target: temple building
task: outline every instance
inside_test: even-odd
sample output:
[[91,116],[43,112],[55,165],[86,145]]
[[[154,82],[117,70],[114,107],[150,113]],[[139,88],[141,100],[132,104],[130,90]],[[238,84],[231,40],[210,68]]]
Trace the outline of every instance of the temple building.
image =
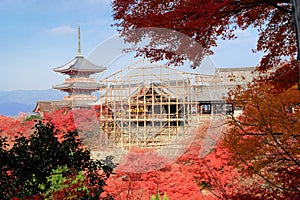
[[228,93],[231,89],[233,89],[238,85],[246,89],[248,83],[253,81],[257,76],[258,78],[259,73],[255,71],[256,67],[242,67],[238,68],[216,68],[215,73],[210,76],[202,76],[196,77],[201,80],[197,81],[206,83],[193,85],[195,89],[196,94],[199,105],[198,111],[201,117],[215,116],[217,114],[233,114],[233,113],[237,115],[241,113],[242,109],[236,105],[234,105],[227,103]]
[[97,73],[103,72],[106,68],[94,64],[88,60],[81,54],[80,37],[80,27],[78,27],[78,51],[77,56],[67,63],[61,66],[54,68],[54,71],[68,76],[62,84],[54,85],[52,88],[68,93],[63,100],[49,101],[38,101],[36,106],[33,112],[40,113],[47,112],[51,112],[58,109],[65,108],[75,109],[78,108],[90,107],[92,103],[96,101],[96,97],[92,93],[100,89],[100,85],[96,80],[90,76]]
[[[97,82],[91,76],[95,74],[103,72],[106,68],[92,63],[81,54],[80,35],[80,28],[78,25],[78,48],[77,55],[69,62],[61,66],[54,68],[54,71],[68,76],[63,83],[53,86],[52,88],[68,93],[62,100],[46,101],[38,101],[33,112],[42,114],[46,112],[52,112],[59,109],[66,108],[71,109],[88,108],[94,105],[100,106],[102,111],[107,113],[109,119],[113,115],[115,119],[119,117],[123,122],[125,117],[130,122],[136,120],[138,125],[143,125],[152,124],[153,128],[157,124],[156,121],[169,121],[170,126],[180,122],[185,123],[186,119],[186,113],[190,112],[197,114],[201,117],[210,117],[221,114],[231,114],[242,109],[229,104],[226,99],[228,91],[238,85],[243,87],[247,87],[247,83],[252,81],[257,74],[253,72],[256,69],[252,67],[234,68],[217,68],[214,74],[199,74],[184,72],[164,66],[158,65],[152,65],[146,66],[139,64],[127,67]],[[98,91],[103,95],[97,101],[97,97],[92,93]],[[109,114],[108,109],[114,114]]]
[[102,94],[96,104],[99,105],[101,130],[106,137],[103,141],[128,149],[133,146],[151,148],[155,148],[170,145],[177,145],[192,134],[196,132],[195,128],[205,120],[225,119],[232,114],[238,114],[241,109],[236,105],[227,100],[229,90],[234,88],[238,85],[246,89],[247,83],[252,81],[257,75],[253,67],[235,68],[216,68],[214,74],[201,74],[197,73],[180,71],[165,65],[153,64],[146,64],[142,61],[123,68],[114,73],[102,78],[100,81],[101,85],[100,92]]

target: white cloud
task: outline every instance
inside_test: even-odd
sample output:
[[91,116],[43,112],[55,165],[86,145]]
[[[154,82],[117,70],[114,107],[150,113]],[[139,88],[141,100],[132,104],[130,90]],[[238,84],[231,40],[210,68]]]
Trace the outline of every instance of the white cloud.
[[48,33],[56,35],[63,35],[76,33],[77,29],[78,28],[74,28],[69,26],[61,26],[57,27],[50,29],[47,30]]

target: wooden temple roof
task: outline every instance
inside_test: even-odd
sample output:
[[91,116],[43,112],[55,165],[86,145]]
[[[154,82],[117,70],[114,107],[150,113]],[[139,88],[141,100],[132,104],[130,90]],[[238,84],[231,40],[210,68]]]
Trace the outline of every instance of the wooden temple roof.
[[55,73],[56,72],[64,73],[73,72],[80,72],[97,73],[102,72],[107,69],[106,68],[95,64],[86,59],[81,55],[77,55],[76,57],[66,64],[56,68],[54,68]]
[[34,108],[33,112],[38,113],[50,113],[60,109],[66,108],[70,108],[70,109],[74,108],[83,107],[89,107],[93,106],[93,102],[86,100],[67,100],[69,101],[63,100],[56,100],[52,101],[38,101],[35,108]]
[[73,89],[90,90],[96,90],[100,88],[100,84],[95,82],[68,82],[70,83],[65,83],[57,85],[55,85],[54,84],[53,89],[66,90]]

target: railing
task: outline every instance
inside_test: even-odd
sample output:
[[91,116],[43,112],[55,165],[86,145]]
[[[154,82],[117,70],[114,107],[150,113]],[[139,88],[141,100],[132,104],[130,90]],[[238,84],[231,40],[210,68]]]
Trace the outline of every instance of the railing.
[[90,100],[95,101],[97,99],[96,96],[88,95],[75,95],[73,96],[66,96],[65,95],[64,100]]
[[65,83],[80,82],[96,82],[95,79],[91,78],[79,78],[75,77],[77,78],[69,78],[65,79]]

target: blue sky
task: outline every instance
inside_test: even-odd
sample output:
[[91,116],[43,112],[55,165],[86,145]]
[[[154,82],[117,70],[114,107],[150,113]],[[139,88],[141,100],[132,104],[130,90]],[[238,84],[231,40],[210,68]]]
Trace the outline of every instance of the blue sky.
[[[64,78],[62,75],[53,72],[53,68],[65,64],[76,56],[77,52],[77,27],[79,23],[81,27],[81,46],[82,54],[86,57],[100,44],[116,33],[116,28],[110,26],[113,22],[110,0],[13,0],[0,0],[0,58],[1,62],[0,71],[0,90],[37,89],[49,89],[54,85],[63,82]],[[219,46],[215,50],[215,54],[210,58],[217,67],[243,67],[254,66],[259,62],[260,56],[251,52],[251,49],[255,48],[255,42],[257,38],[256,32],[252,30],[238,31],[239,40],[231,41],[218,41]]]

